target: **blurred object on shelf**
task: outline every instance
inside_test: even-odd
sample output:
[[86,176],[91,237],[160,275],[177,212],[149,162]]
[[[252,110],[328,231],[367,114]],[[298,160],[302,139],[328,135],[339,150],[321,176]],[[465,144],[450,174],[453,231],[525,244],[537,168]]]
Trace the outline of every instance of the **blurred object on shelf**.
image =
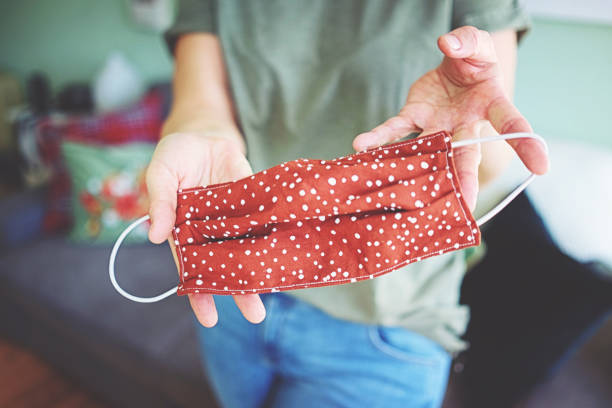
[[38,147],[38,118],[31,110],[26,107],[22,107],[15,115],[14,126],[17,143],[18,152],[15,156],[20,158],[19,163],[14,170],[18,170],[26,186],[32,188],[40,187],[49,181],[51,173],[48,167],[45,163]]
[[14,110],[22,103],[22,93],[17,79],[11,75],[0,72],[0,151],[14,150],[15,146],[14,139],[14,135],[12,127],[12,118],[14,114]]
[[107,58],[104,65],[94,80],[93,89],[93,94],[95,105],[95,109],[100,112],[108,112],[120,109],[128,106],[138,101],[143,95],[145,90],[145,86],[141,75],[130,61],[120,51],[113,51]]
[[72,83],[63,87],[59,93],[57,99],[57,109],[63,113],[79,115],[80,114],[91,114],[94,109],[94,105],[91,87],[86,83]]
[[46,114],[52,109],[52,95],[49,81],[46,75],[41,72],[35,72],[28,78],[26,86],[27,102],[30,109],[35,115],[41,115]]

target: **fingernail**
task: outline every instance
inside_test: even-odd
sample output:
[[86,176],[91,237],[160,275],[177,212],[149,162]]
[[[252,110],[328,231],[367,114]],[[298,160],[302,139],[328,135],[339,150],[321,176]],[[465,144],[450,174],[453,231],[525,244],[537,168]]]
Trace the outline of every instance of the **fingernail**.
[[260,323],[264,320],[266,316],[266,312],[265,307],[261,302],[257,308],[257,312],[255,314],[254,312],[255,322],[253,323],[257,324]]
[[216,312],[210,312],[210,310],[201,307],[201,305],[196,302],[191,304],[194,308],[194,312],[199,321],[204,327],[211,328],[215,326],[218,320],[218,316]]
[[545,141],[539,140],[538,141],[542,149],[547,155],[549,154],[549,150],[548,145]]
[[451,34],[450,34],[448,35],[447,36],[447,43],[455,50],[457,50],[461,48],[461,43],[457,37]]
[[210,328],[214,327],[217,323],[218,319],[217,316],[204,315],[204,316],[202,319],[202,324],[206,327]]

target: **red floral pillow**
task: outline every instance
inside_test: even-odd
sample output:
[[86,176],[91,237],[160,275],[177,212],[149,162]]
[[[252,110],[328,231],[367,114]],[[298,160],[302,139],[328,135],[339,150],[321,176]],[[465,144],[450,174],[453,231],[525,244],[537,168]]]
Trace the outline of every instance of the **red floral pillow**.
[[[145,183],[145,170],[155,146],[150,143],[133,143],[110,146],[96,146],[72,142],[63,142],[61,148],[71,182],[72,215],[74,220],[70,235],[72,240],[85,243],[106,244],[112,243],[125,227],[135,219],[145,215],[148,209],[148,200]],[[147,228],[143,226],[135,232],[134,237],[130,237],[130,241],[145,242]]]

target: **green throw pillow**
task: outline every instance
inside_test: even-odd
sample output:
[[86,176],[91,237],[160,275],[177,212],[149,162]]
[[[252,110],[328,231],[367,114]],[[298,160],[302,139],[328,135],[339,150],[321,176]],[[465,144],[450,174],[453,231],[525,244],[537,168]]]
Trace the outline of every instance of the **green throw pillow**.
[[[74,241],[86,243],[107,244],[114,242],[121,232],[134,220],[146,214],[148,209],[145,181],[145,171],[154,150],[154,145],[147,143],[133,143],[116,146],[94,146],[71,142],[62,142],[62,151],[72,184],[72,205],[74,224],[69,237]],[[147,224],[142,224],[126,238],[126,242],[145,242],[147,238]]]

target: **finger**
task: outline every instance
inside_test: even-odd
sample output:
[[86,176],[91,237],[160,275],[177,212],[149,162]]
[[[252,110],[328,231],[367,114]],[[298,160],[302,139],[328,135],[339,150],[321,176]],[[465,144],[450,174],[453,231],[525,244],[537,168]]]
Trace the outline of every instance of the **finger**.
[[397,140],[419,129],[411,119],[406,115],[399,115],[391,118],[376,127],[370,131],[359,134],[353,141],[353,148],[357,151],[361,151],[380,146],[387,143]]
[[[453,149],[453,160],[459,181],[463,197],[471,212],[475,209],[477,201],[477,197],[479,189],[478,176],[478,170],[481,160],[481,147],[479,143],[468,145]],[[453,140],[455,141],[479,138],[481,122],[475,122],[470,125],[463,126],[456,130],[453,135]]]
[[[532,129],[527,120],[523,117],[515,106],[505,97],[499,97],[489,106],[487,114],[489,120],[493,126],[500,134],[504,134],[522,132],[533,133]],[[548,170],[549,164],[546,146],[536,139],[525,138],[519,139],[511,139],[507,141],[530,171],[536,174],[545,174]]]
[[218,320],[218,315],[212,294],[188,294],[189,301],[193,311],[201,325],[207,327],[214,327]]
[[[208,294],[188,294],[188,298],[192,309],[196,317],[201,324],[206,327],[212,327],[217,323],[218,318],[216,309],[212,295]],[[170,247],[177,270],[180,274],[180,263],[177,255],[176,248],[173,238],[169,238],[168,243]]]
[[440,49],[447,57],[455,59],[468,59],[473,63],[479,63],[484,64],[497,62],[497,58],[493,41],[489,33],[471,26],[462,26],[438,38],[438,45]]
[[265,308],[261,299],[258,294],[248,294],[246,295],[234,295],[234,299],[238,307],[244,316],[249,322],[254,323],[259,323],[265,319],[266,313]]
[[[192,309],[196,317],[201,324],[206,327],[212,327],[218,322],[218,316],[213,296],[210,294],[188,294],[188,298]],[[173,238],[172,237],[167,240],[170,247],[177,270],[180,274],[180,263],[177,255],[176,248]]]
[[151,218],[151,226],[149,230],[149,237],[150,241],[157,244],[161,243],[169,237],[175,222],[176,204],[176,193],[178,189],[178,179],[167,169],[153,160],[147,170],[146,179],[147,189],[149,197],[149,214]]
[[465,86],[474,84],[497,76],[499,72],[494,44],[489,34],[485,31],[479,30],[473,27],[465,26],[452,31],[442,36],[438,40],[438,45],[440,49],[446,56],[441,65],[442,71],[449,80],[454,84],[458,86]]

